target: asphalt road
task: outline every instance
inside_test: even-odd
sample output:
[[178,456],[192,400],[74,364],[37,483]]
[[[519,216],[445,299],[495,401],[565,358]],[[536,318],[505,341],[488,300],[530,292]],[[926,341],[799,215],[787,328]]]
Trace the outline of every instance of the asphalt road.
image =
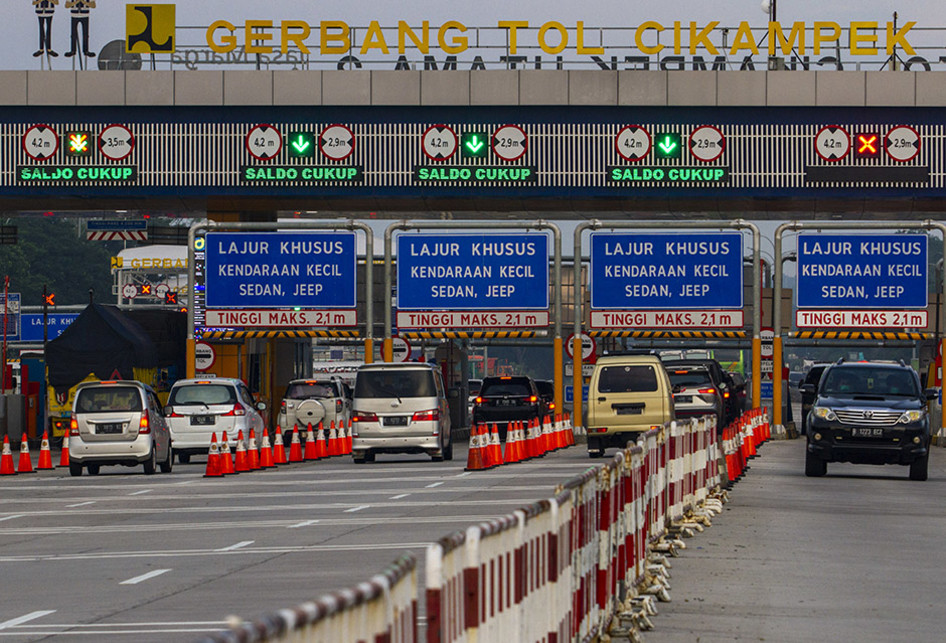
[[553,494],[554,486],[594,464],[580,445],[533,462],[466,474],[466,447],[457,448],[454,462],[434,463],[422,456],[379,456],[375,464],[355,465],[348,456],[224,478],[203,479],[204,464],[179,465],[169,474],[142,475],[140,468],[104,467],[100,476],[72,478],[63,469],[0,478],[0,638],[16,641],[190,641],[223,627],[228,614],[252,618],[264,612],[291,606],[368,579],[408,549],[423,563],[425,545],[444,535]]
[[804,477],[804,440],[769,442],[761,448],[761,457],[753,460],[746,478],[735,485],[729,502],[711,528],[686,541],[688,548],[672,561],[672,602],[659,605],[655,631],[645,633],[647,643],[717,643],[739,641],[797,642],[828,641],[868,643],[943,641],[946,552],[941,545],[946,526],[946,449],[932,447],[929,481],[912,483],[907,477],[908,467],[830,463],[826,478]]

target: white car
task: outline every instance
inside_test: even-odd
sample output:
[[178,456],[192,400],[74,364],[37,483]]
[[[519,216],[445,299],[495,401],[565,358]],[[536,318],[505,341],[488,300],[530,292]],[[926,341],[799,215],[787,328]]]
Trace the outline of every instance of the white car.
[[246,385],[240,379],[222,378],[196,378],[180,380],[174,383],[169,394],[165,414],[178,459],[183,464],[188,463],[192,454],[208,454],[212,434],[216,433],[219,444],[222,439],[222,433],[226,430],[229,445],[235,449],[239,432],[243,430],[244,438],[248,439],[250,429],[254,429],[259,439],[265,424],[259,412],[267,408],[264,403],[256,403]]
[[349,423],[351,405],[346,386],[338,376],[291,380],[281,403],[278,423],[283,432],[285,442],[291,439],[293,428],[298,425],[301,440],[306,438],[305,431],[310,423],[315,430],[321,421],[324,429],[329,429],[333,421],[337,427],[340,422]]

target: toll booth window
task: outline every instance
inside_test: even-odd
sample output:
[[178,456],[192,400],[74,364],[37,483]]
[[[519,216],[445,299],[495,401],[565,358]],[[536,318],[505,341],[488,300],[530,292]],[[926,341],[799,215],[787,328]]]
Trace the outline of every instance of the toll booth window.
[[170,405],[208,404],[235,404],[237,400],[234,387],[218,385],[191,385],[177,387],[171,394]]
[[80,390],[76,402],[76,409],[80,412],[94,413],[99,412],[124,411],[142,411],[141,399],[137,389],[132,387],[108,387],[106,388],[90,388]]
[[424,370],[409,371],[401,370],[366,370],[359,372],[356,382],[355,398],[386,398],[437,397],[432,371]]
[[603,367],[599,375],[598,391],[602,393],[620,393],[653,392],[658,390],[658,383],[656,373],[652,366],[623,366]]
[[304,399],[341,397],[335,389],[334,385],[330,383],[325,384],[319,383],[297,383],[289,386],[286,393],[285,397],[289,399],[295,399],[300,400]]

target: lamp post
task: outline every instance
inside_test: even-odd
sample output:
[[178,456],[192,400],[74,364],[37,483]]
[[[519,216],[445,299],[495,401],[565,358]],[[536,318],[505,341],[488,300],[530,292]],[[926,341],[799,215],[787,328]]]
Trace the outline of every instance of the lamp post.
[[760,9],[765,13],[770,15],[770,22],[777,22],[777,0],[762,0]]

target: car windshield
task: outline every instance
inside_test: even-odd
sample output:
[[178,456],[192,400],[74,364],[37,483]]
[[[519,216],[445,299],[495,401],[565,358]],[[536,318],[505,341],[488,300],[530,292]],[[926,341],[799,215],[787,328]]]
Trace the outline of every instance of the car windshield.
[[708,371],[704,370],[694,370],[690,371],[684,370],[669,371],[669,375],[671,383],[675,388],[679,386],[684,387],[696,386],[706,384],[711,384],[712,382]]
[[628,366],[615,366],[603,367],[599,375],[598,391],[604,393],[654,392],[658,390],[657,376],[654,367],[647,365],[630,365]]
[[235,404],[237,400],[235,390],[232,386],[213,384],[195,384],[191,385],[184,385],[177,387],[172,390],[168,404],[175,405],[202,404],[206,405],[215,404]]
[[332,383],[306,382],[292,383],[288,388],[285,397],[289,399],[328,398],[339,397]]
[[530,396],[532,392],[527,380],[519,379],[514,380],[507,380],[485,381],[479,394],[483,397],[498,396]]
[[470,395],[478,395],[480,392],[482,384],[482,380],[469,380],[469,385]]
[[76,408],[80,412],[138,411],[142,410],[141,397],[137,388],[128,386],[105,386],[80,389],[76,401]]
[[427,370],[386,369],[360,371],[356,379],[355,398],[389,398],[436,397],[437,394],[433,378],[433,371]]
[[881,396],[918,396],[918,391],[915,381],[911,374],[905,370],[885,368],[831,368],[825,374],[821,389],[822,395],[839,395],[843,396],[856,395]]

